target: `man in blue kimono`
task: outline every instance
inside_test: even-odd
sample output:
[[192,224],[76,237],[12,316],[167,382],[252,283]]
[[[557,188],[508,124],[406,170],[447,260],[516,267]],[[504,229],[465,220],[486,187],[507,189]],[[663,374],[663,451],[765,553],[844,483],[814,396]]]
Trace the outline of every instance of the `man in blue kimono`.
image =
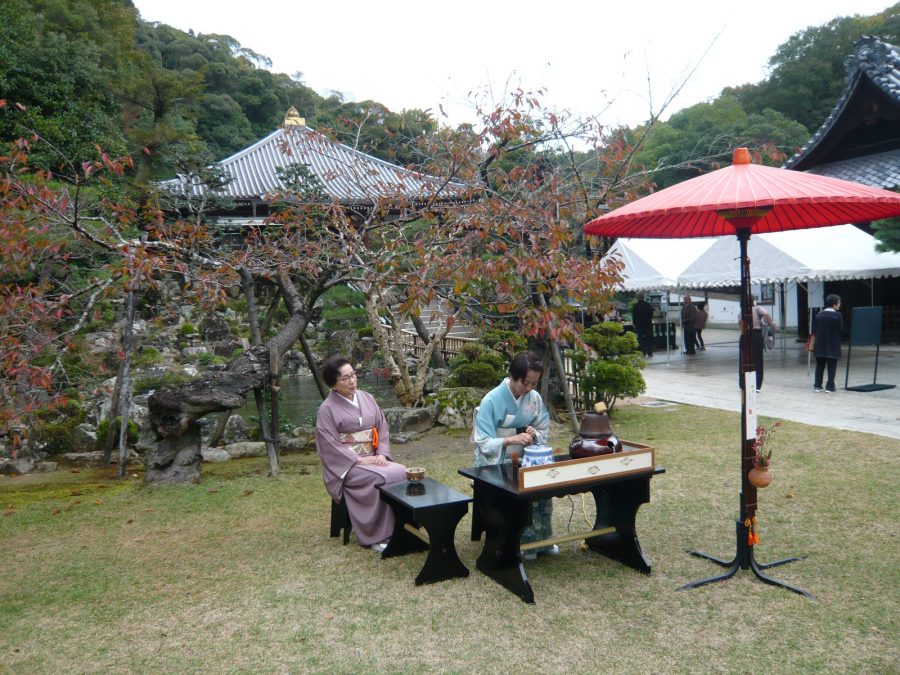
[[[524,446],[536,444],[547,444],[551,420],[540,395],[536,390],[543,371],[543,363],[534,352],[521,352],[511,361],[509,376],[483,398],[476,412],[472,440],[475,446],[474,455],[474,466],[480,466],[503,463],[513,451],[522,458]],[[526,543],[542,540],[551,537],[552,500],[533,501],[532,525],[523,530],[521,542]],[[523,553],[521,557],[533,560],[538,552],[555,554],[560,551],[556,545],[542,549]]]

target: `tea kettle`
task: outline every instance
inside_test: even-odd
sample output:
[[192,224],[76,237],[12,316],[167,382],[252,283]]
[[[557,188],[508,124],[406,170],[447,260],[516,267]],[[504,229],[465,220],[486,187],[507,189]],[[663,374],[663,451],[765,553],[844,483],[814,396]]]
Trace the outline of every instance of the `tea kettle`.
[[615,435],[611,427],[606,405],[602,402],[598,402],[594,407],[594,411],[586,412],[583,417],[578,435],[574,437],[569,446],[570,457],[574,459],[614,453],[622,451],[622,443]]

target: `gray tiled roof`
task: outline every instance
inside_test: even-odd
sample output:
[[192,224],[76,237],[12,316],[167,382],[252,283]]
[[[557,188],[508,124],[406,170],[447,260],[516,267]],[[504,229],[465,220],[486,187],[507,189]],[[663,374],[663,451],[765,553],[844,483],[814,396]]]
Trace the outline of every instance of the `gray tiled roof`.
[[[847,72],[847,82],[839,99],[830,114],[809,141],[792,157],[785,163],[784,168],[792,169],[819,145],[839,119],[863,78],[869,81],[891,99],[900,104],[900,48],[871,36],[864,36],[859,39],[853,53],[844,61]],[[899,156],[892,151],[868,157],[820,165],[809,171],[883,187],[892,187],[898,185],[900,181],[895,181],[889,185],[884,183],[886,176],[873,183],[873,169],[885,171],[888,164],[887,174],[895,176],[900,172]]]
[[[439,194],[438,202],[458,202],[466,198],[464,185],[406,169],[338,143],[307,127],[298,125],[280,128],[265,138],[218,163],[233,180],[217,194],[239,200],[258,199],[285,189],[275,170],[303,163],[315,174],[330,197],[346,204],[371,204],[380,199],[408,200],[421,202]],[[205,190],[205,186],[197,182],[190,186],[184,176],[160,182],[160,188],[182,194],[189,190],[199,197]]]
[[817,165],[806,172],[865,184],[874,187],[889,189],[900,185],[900,150],[892,150],[886,152],[855,158]]

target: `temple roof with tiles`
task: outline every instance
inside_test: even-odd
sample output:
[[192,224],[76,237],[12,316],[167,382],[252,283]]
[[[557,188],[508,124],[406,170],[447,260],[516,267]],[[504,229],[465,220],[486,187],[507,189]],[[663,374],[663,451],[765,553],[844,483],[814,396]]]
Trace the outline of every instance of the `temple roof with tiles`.
[[804,171],[858,182],[882,188],[894,188],[900,186],[900,48],[872,36],[863,36],[857,43],[853,53],[845,61],[847,80],[844,90],[829,116],[808,142],[785,164],[785,168]]
[[[232,180],[224,187],[215,191],[216,195],[233,199],[238,202],[260,201],[287,188],[278,171],[303,164],[314,176],[327,197],[348,206],[363,206],[386,200],[422,203],[432,201],[438,205],[466,201],[466,189],[464,185],[395,165],[334,141],[307,126],[295,109],[290,108],[283,126],[256,143],[217,163]],[[179,177],[158,183],[161,188],[176,193],[200,196],[207,190],[202,181]]]

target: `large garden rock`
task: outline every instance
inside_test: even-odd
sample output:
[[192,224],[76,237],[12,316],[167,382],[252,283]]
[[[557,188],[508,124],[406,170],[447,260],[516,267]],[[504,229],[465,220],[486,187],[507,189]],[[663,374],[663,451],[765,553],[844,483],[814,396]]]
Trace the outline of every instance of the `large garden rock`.
[[231,459],[229,453],[222,449],[218,448],[210,448],[202,451],[202,455],[203,461],[216,463],[217,462],[223,462]]
[[405,432],[423,432],[431,429],[434,425],[434,418],[431,411],[427,408],[414,408],[397,407],[393,408],[387,408],[383,410],[386,419],[392,436],[396,433]]
[[434,394],[429,395],[426,399],[426,404],[433,410],[438,424],[452,428],[471,428],[474,410],[479,404],[485,392],[472,387],[459,387],[455,388],[444,388]]
[[231,444],[237,443],[245,441],[249,438],[249,427],[245,419],[240,414],[232,414],[226,423],[225,429],[222,436],[222,445],[227,446]]
[[[64,453],[59,457],[63,463],[67,465],[88,467],[100,465],[103,459],[103,451],[92,451],[88,452],[76,452]],[[126,449],[126,462],[134,462],[140,459],[139,455],[132,449]],[[111,463],[117,463],[119,450],[117,444],[113,449],[111,459]]]
[[267,455],[265,443],[261,441],[256,442],[247,441],[227,445],[223,448],[229,455],[233,459],[243,457],[259,457]]
[[279,437],[279,449],[283,452],[290,452],[305,453],[316,452],[316,444],[314,438],[302,437]]
[[445,381],[449,375],[449,370],[442,368],[431,368],[427,371],[424,386],[424,392],[427,394],[440,391],[443,387]]
[[148,452],[146,462],[146,476],[145,481],[149,484],[156,484],[194,482],[199,482],[202,457],[201,450],[201,432],[200,425],[195,422],[189,422],[181,435],[162,438],[154,448]]
[[0,474],[13,475],[23,475],[31,472],[34,467],[34,463],[31,459],[25,458],[9,459],[11,458],[4,458],[0,460]]
[[224,318],[213,315],[204,319],[200,326],[200,331],[205,342],[214,342],[229,341],[233,339],[230,327],[228,323]]

